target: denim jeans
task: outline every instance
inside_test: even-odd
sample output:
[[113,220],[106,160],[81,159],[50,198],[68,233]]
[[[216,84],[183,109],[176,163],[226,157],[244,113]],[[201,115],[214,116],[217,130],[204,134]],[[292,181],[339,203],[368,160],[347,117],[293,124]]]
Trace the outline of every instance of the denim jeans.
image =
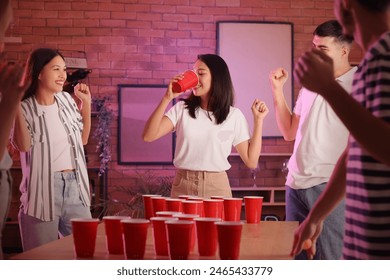
[[72,229],[70,219],[75,218],[91,218],[91,213],[89,207],[84,206],[80,198],[79,190],[74,172],[54,172],[54,179],[55,203],[55,219],[52,221],[43,221],[37,218],[24,214],[23,208],[19,213],[20,228],[24,252],[25,251],[55,240],[62,236],[66,236],[72,233]]
[[2,232],[4,228],[7,217],[10,204],[11,200],[12,192],[11,190],[12,186],[12,178],[10,172],[7,170],[0,170],[0,260],[3,259],[2,244]]
[[[345,201],[343,200],[333,211],[329,216],[325,219],[322,232],[317,240],[316,247],[316,254],[313,259],[323,259],[332,260],[341,259],[342,254],[344,227],[344,222]],[[300,189],[296,190],[286,186],[286,221],[297,221],[300,223],[307,217],[309,212],[326,186],[326,182],[307,189]],[[297,259],[307,259],[306,252],[303,252],[295,257]]]

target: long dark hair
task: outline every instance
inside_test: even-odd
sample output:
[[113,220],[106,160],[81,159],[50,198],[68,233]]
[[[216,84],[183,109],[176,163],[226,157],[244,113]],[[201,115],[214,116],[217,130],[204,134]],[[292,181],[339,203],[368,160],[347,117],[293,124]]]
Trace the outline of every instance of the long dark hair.
[[27,99],[35,94],[38,88],[38,79],[39,75],[44,67],[54,58],[58,56],[65,60],[62,54],[57,50],[49,48],[38,48],[31,53],[27,61],[26,71],[25,76],[26,79],[32,81],[29,87],[26,91],[24,95],[23,100]]
[[[229,70],[227,64],[220,56],[213,54],[202,54],[197,56],[199,60],[205,63],[210,70],[211,76],[210,98],[206,109],[213,114],[215,118],[216,124],[220,124],[224,122],[229,114],[230,108],[234,103],[234,90]],[[202,103],[200,97],[191,93],[189,97],[184,100],[186,107],[189,111],[189,113],[192,118],[196,118],[196,112]]]

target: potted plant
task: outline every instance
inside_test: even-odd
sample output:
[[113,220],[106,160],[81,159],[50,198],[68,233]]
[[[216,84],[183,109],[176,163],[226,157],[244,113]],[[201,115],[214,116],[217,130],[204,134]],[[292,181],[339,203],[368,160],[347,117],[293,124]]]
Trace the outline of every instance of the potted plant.
[[149,170],[144,172],[136,171],[136,187],[118,186],[110,188],[110,190],[106,204],[104,215],[112,215],[129,216],[133,218],[137,218],[144,217],[143,194],[159,194],[166,197],[170,195],[173,177],[163,176],[158,176],[153,171]]
[[92,98],[92,111],[96,116],[98,120],[98,124],[96,128],[93,133],[93,136],[97,141],[96,151],[99,153],[100,162],[99,175],[102,175],[107,170],[109,161],[111,160],[111,147],[110,143],[111,133],[111,123],[113,116],[113,111],[105,103],[109,101],[109,97],[106,96],[102,98],[96,97]]

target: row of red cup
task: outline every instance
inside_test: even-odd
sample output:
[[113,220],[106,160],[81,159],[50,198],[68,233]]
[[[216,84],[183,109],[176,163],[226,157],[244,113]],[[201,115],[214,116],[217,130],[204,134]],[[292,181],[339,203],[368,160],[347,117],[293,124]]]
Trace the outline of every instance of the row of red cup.
[[[130,219],[130,217],[120,217],[116,216],[103,218],[106,227],[107,245],[108,252],[111,254],[123,254],[123,247],[126,247],[126,258],[139,258],[129,251],[137,248],[129,243],[137,237],[132,235],[138,234],[144,236],[142,232],[147,228],[152,218],[158,216],[178,218],[180,220],[186,220],[194,223],[194,218],[205,217],[214,218],[218,219],[217,225],[226,225],[237,226],[239,225],[228,223],[222,223],[223,221],[240,222],[242,204],[243,198],[234,198],[212,197],[208,199],[190,196],[183,196],[177,199],[164,197],[157,195],[144,195],[144,200],[145,214],[148,219]],[[99,219],[73,219],[72,223],[76,256],[83,258],[92,257],[95,245],[97,226]],[[249,196],[244,196],[246,219],[246,223],[259,223],[261,215],[263,197]],[[194,248],[195,234],[195,229],[193,226],[192,233],[192,237],[190,241],[190,248]],[[160,243],[155,241],[155,246],[158,247]],[[202,235],[198,233],[198,242]],[[200,248],[199,253],[204,256]],[[219,250],[224,250],[224,245]],[[156,254],[159,255],[158,251],[156,248]],[[221,258],[225,258],[222,253]],[[111,234],[115,237],[110,238]],[[159,238],[154,236],[155,240]],[[143,249],[142,245],[139,249]],[[140,230],[133,230],[137,228]]]
[[198,252],[198,256],[211,257],[216,255],[217,248],[219,248],[219,255],[220,259],[238,259],[239,255],[242,226],[243,222],[229,222],[223,221],[219,218],[196,217],[199,215],[183,214],[184,215],[177,214],[172,217],[152,217],[151,220],[153,227],[153,234],[155,250],[156,255],[168,256],[172,259],[188,259],[189,254],[194,251],[195,239],[197,240]]
[[[240,243],[242,227],[242,222],[225,222],[218,218],[201,218],[194,214],[180,215],[178,214],[173,217],[152,217],[150,221],[146,219],[133,219],[123,216],[107,216],[103,217],[106,234],[106,243],[108,254],[124,254],[127,259],[143,259],[145,252],[148,228],[150,223],[152,223],[155,254],[162,256],[169,256],[170,259],[188,259],[189,254],[194,250],[195,238],[197,239],[198,249],[199,256],[215,256],[218,244],[219,250],[219,257],[222,259],[238,259],[239,255]],[[77,258],[92,258],[94,254],[99,219],[72,219],[73,232],[75,253]]]
[[205,198],[190,196],[181,196],[178,198],[171,198],[163,197],[160,195],[143,195],[145,219],[149,219],[156,216],[158,212],[172,211],[177,212],[182,212],[186,214],[197,214],[201,217],[207,217],[220,218],[225,221],[240,221],[242,204],[243,200],[245,205],[245,214],[247,223],[259,223],[261,219],[262,209],[263,197],[259,196],[244,196],[244,198],[226,198],[218,196],[213,196],[209,199]]

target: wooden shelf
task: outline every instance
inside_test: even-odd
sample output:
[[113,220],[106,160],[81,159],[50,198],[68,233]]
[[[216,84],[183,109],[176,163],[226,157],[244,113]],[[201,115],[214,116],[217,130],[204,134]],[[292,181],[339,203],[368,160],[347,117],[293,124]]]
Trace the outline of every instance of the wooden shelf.
[[[276,215],[280,219],[284,219],[285,215],[285,187],[232,187],[231,189],[234,197],[255,196],[263,196],[263,215]],[[245,208],[244,201],[243,203],[243,211]]]
[[285,205],[285,198],[284,200],[285,192],[285,188],[283,187],[232,187],[231,189],[233,193],[233,196],[238,197],[251,196],[249,195],[258,196],[262,196],[264,197],[263,201],[264,205]]

